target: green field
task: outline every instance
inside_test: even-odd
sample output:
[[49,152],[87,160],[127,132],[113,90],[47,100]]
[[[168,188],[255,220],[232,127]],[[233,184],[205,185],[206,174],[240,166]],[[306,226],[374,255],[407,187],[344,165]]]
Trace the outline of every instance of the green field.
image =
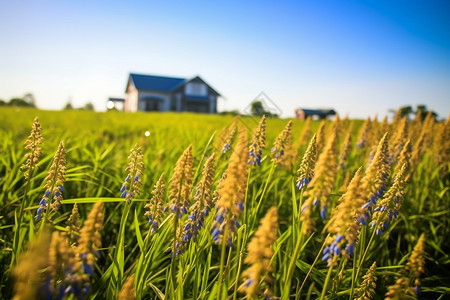
[[[8,107],[0,109],[0,267],[2,271],[1,299],[221,299],[385,299],[445,299],[450,296],[450,223],[450,122],[440,123],[428,116],[407,122],[399,118],[388,124],[380,120],[292,121],[292,128],[286,132],[287,119],[267,119],[260,166],[248,164],[251,147],[262,142],[252,138],[260,118],[176,113],[100,113],[84,111],[46,111]],[[42,128],[42,153],[38,160],[39,167],[32,166],[27,179],[24,174],[28,150],[24,146],[36,115]],[[162,202],[151,207],[153,219],[160,213],[161,219],[157,225],[149,224],[148,205],[157,199]],[[62,140],[64,144],[66,163],[53,159]],[[155,189],[156,182],[164,172],[165,188]],[[79,223],[70,215],[76,202],[80,217]],[[307,151],[308,145],[316,147],[317,155]],[[297,186],[298,180],[307,184],[300,190]],[[141,175],[138,170],[141,162],[145,165]],[[210,163],[209,172],[204,172],[206,162]],[[223,154],[223,147],[229,143],[229,149]],[[366,276],[375,261],[377,266]],[[317,142],[309,143],[315,133]],[[188,149],[192,145],[192,162]]]

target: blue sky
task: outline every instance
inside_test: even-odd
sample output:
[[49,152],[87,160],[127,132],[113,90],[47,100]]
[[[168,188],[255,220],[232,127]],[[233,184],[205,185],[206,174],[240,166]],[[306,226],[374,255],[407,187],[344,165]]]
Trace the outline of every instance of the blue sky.
[[269,1],[51,1],[0,1],[0,98],[4,100],[30,92],[35,94],[39,108],[60,109],[71,98],[74,106],[81,106],[90,100],[98,110],[104,110],[108,96],[123,97],[128,73],[134,72],[182,77],[201,76],[225,97],[219,102],[219,110],[243,109],[263,90],[282,110],[285,117],[293,116],[296,107],[310,108],[333,107],[342,115],[361,118],[378,114],[381,118],[391,109],[404,105],[424,104],[446,118],[450,111],[450,1]]

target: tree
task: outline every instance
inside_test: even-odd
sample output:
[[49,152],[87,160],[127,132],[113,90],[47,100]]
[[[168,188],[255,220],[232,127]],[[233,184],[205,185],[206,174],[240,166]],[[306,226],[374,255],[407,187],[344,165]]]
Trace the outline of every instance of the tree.
[[23,96],[23,100],[24,100],[28,103],[33,107],[36,107],[36,102],[35,97],[32,93],[28,93]]
[[94,105],[90,102],[88,102],[88,104],[87,102],[83,108],[85,110],[92,111],[96,110],[94,109]]
[[12,98],[9,102],[9,106],[26,107],[35,107],[34,105],[28,102],[21,98]]
[[267,116],[268,112],[264,109],[263,103],[260,101],[255,101],[251,103],[251,114],[255,116],[261,116],[266,114]]
[[65,106],[64,106],[63,110],[72,110],[73,108],[73,107],[70,101],[69,100]]

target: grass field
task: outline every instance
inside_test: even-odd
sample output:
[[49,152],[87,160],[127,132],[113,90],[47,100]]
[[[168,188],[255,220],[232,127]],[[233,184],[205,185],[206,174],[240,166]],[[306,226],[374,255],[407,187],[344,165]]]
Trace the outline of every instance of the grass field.
[[[0,108],[0,187],[1,299],[265,299],[447,299],[450,295],[449,219],[450,209],[450,122],[438,123],[428,116],[407,122],[399,117],[389,124],[375,119],[368,120],[308,121],[268,119],[264,131],[259,118],[167,113],[100,113],[81,111],[43,111],[31,109]],[[24,147],[36,115],[39,119],[43,139],[40,145],[37,128],[29,139],[29,150]]]

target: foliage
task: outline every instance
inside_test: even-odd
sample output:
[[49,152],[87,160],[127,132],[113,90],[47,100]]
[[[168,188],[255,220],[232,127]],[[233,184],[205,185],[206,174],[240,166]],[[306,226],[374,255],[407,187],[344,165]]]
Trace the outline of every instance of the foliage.
[[[2,272],[0,299],[48,296],[55,298],[64,295],[66,299],[241,299],[248,293],[250,298],[347,299],[363,296],[381,300],[387,292],[404,297],[416,297],[420,291],[422,299],[443,299],[449,295],[450,261],[449,227],[450,164],[447,159],[449,146],[447,136],[450,122],[439,123],[431,119],[418,128],[424,132],[405,131],[404,142],[398,143],[385,136],[382,143],[383,160],[376,152],[385,126],[372,120],[364,147],[356,148],[362,121],[323,122],[321,128],[322,144],[312,158],[301,160],[309,146],[300,139],[311,139],[318,130],[320,122],[311,121],[308,125],[308,137],[301,137],[306,121],[292,120],[289,164],[281,164],[271,158],[271,147],[258,147],[262,152],[260,164],[247,165],[250,149],[244,155],[243,144],[259,122],[250,116],[237,118],[237,137],[231,140],[228,151],[221,152],[229,134],[216,134],[224,128],[232,129],[233,117],[201,114],[96,112],[75,110],[54,112],[25,108],[1,107],[0,112],[0,268]],[[64,185],[51,190],[54,195],[64,193],[64,199],[57,199],[62,206],[56,211],[42,211],[43,219],[35,219],[47,183],[45,179],[58,157],[53,158],[60,141],[64,141],[65,155]],[[23,143],[29,138],[31,126],[36,115],[40,122],[42,138],[38,167],[28,168],[29,175],[26,179],[20,167],[28,162]],[[266,144],[271,146],[289,121],[280,119],[267,119],[265,129]],[[390,157],[387,153],[393,145],[413,145],[414,161],[407,169],[396,165],[411,156]],[[179,172],[175,167],[185,149],[191,149],[189,171]],[[225,237],[217,246],[211,233],[212,225],[231,240],[232,248]],[[344,247],[346,227],[356,236],[354,249]],[[308,186],[309,176],[327,176],[324,192],[319,190],[320,178]],[[162,210],[175,197],[180,200],[179,210]],[[328,212],[309,198],[320,192]],[[217,213],[216,202],[222,207],[230,201],[225,219]],[[306,221],[302,207],[305,202],[313,204],[310,216]],[[362,184],[349,183],[359,168]],[[133,196],[132,202],[119,197],[125,190]],[[311,234],[303,226],[312,221],[315,229]],[[178,256],[165,253],[167,248],[180,250]],[[339,153],[345,148],[345,163],[340,163]],[[358,204],[376,201],[363,209]],[[164,187],[161,174],[167,179],[167,192]],[[372,214],[378,220],[372,229]],[[308,183],[302,179],[307,168]],[[390,124],[386,124],[392,132],[397,129]],[[396,179],[398,171],[407,172]],[[319,168],[312,173],[315,163]],[[371,181],[367,174],[377,178]]]

